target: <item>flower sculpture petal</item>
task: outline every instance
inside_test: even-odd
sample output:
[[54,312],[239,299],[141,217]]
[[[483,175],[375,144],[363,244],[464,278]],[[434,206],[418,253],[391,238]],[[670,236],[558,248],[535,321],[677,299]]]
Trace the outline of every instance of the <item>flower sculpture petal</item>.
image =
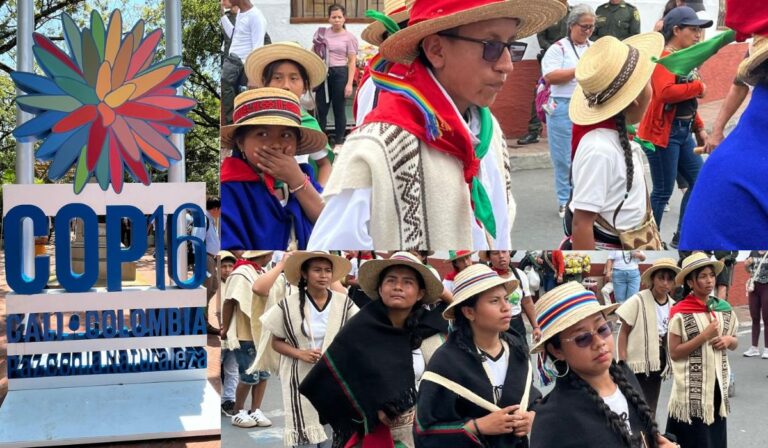
[[162,35],[160,29],[144,34],[144,22],[140,20],[129,32],[124,34],[120,10],[113,10],[106,28],[100,15],[94,11],[91,16],[90,28],[80,30],[69,15],[62,14],[62,22],[69,55],[42,34],[34,33],[33,53],[45,76],[15,71],[11,76],[17,87],[26,94],[15,98],[19,108],[37,116],[14,129],[13,135],[23,141],[37,139],[44,140],[36,154],[38,161],[49,161],[48,178],[56,181],[75,166],[74,191],[80,193],[89,179],[94,176],[102,189],[107,190],[110,184],[117,193],[122,191],[124,171],[128,172],[134,180],[149,185],[151,179],[146,166],[163,171],[181,159],[181,154],[170,140],[171,134],[188,132],[194,123],[185,116],[197,103],[194,99],[177,95],[177,88],[190,76],[191,70],[179,67],[182,58],[178,56],[154,62]]

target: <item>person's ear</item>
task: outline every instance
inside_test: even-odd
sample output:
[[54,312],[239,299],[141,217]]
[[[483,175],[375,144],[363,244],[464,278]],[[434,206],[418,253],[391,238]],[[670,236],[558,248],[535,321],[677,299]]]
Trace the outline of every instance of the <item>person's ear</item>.
[[445,67],[445,52],[446,48],[444,44],[444,40],[438,35],[430,35],[423,40],[421,44],[423,50],[427,58],[435,69],[439,69]]
[[419,301],[423,299],[426,293],[426,290],[424,289],[419,289],[418,298]]
[[545,350],[550,354],[556,358],[558,360],[564,361],[565,360],[565,356],[563,351],[562,348],[555,348],[553,344],[548,342],[545,346]]
[[466,319],[467,318],[470,322],[474,322],[474,321],[476,317],[475,309],[471,307],[467,306],[463,306],[460,310]]

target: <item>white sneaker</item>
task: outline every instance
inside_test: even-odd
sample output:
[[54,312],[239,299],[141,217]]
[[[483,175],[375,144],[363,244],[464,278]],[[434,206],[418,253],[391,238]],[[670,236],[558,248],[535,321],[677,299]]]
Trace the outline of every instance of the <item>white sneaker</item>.
[[768,359],[768,348],[764,348],[762,355],[762,359]]
[[257,409],[249,415],[256,421],[256,426],[263,427],[267,427],[272,426],[272,422],[268,419],[260,409]]
[[258,424],[257,420],[246,410],[241,410],[231,418],[232,425],[243,428],[251,428],[257,426]]
[[[743,353],[744,358],[745,357],[755,357],[760,356],[760,352],[757,346],[751,346],[748,350]],[[763,354],[763,358],[768,358],[766,355],[768,353],[767,349]]]
[[665,206],[664,211],[666,212],[670,212],[671,209],[669,204],[668,202]]
[[565,214],[565,205],[560,205],[558,210],[558,214],[560,218],[564,218]]

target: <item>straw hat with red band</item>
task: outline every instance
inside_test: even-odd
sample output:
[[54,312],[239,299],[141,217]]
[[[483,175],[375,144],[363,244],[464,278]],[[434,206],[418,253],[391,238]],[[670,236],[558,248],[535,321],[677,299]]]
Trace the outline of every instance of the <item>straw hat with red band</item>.
[[380,52],[385,59],[398,63],[409,64],[418,56],[420,43],[426,37],[453,28],[483,21],[504,18],[514,18],[520,20],[515,38],[519,40],[537,33],[557,22],[565,16],[567,9],[563,1],[553,0],[415,0],[411,8],[408,27],[399,31],[385,40],[380,47]]
[[323,132],[301,126],[301,108],[298,98],[292,93],[283,89],[271,88],[261,88],[244,91],[235,98],[233,117],[234,124],[221,127],[220,134],[223,147],[235,147],[234,136],[235,132],[239,127],[264,125],[269,126],[281,126],[297,128],[301,134],[296,151],[296,155],[308,154],[324,147],[327,143],[327,137]]
[[320,85],[325,81],[327,74],[327,67],[321,58],[314,53],[305,49],[295,42],[286,41],[269,44],[252,51],[247,57],[244,65],[249,84],[258,87],[263,87],[262,79],[266,68],[271,63],[282,60],[292,61],[301,66],[306,70],[309,79],[310,89],[314,89]]
[[662,258],[657,260],[648,268],[644,271],[641,277],[641,283],[650,289],[653,285],[651,280],[654,273],[660,270],[667,270],[671,271],[675,275],[680,272],[680,268],[678,267],[675,259],[671,258]]
[[374,300],[379,300],[379,296],[378,287],[379,277],[384,270],[393,266],[406,266],[416,271],[422,277],[427,291],[422,299],[423,303],[428,304],[436,302],[442,293],[444,288],[440,280],[414,255],[408,252],[395,252],[389,259],[379,259],[369,260],[361,266],[358,275],[358,283],[368,297]]
[[[397,25],[409,19],[409,13],[408,8],[413,2],[413,0],[384,0],[383,11],[384,15]],[[375,46],[379,46],[385,41],[385,37],[388,32],[390,35],[395,34],[388,29],[386,25],[381,20],[376,20],[367,26],[363,31],[360,37],[365,41]]]
[[724,268],[724,264],[719,261],[711,259],[708,255],[702,252],[697,252],[685,258],[682,264],[682,268],[676,276],[675,281],[678,286],[681,286],[685,284],[686,277],[695,270],[711,265],[716,275],[719,275]]
[[454,261],[463,258],[467,257],[471,257],[475,252],[476,251],[464,250],[459,250],[455,251],[449,251],[449,261]]
[[600,304],[592,291],[587,290],[580,284],[576,282],[569,282],[553,289],[546,293],[536,302],[535,307],[537,318],[537,323],[542,332],[542,336],[538,343],[532,347],[531,354],[543,351],[547,342],[553,337],[585,318],[597,313],[611,314],[621,304],[604,305]]
[[515,290],[519,285],[518,280],[504,278],[487,266],[479,264],[468,267],[456,275],[454,281],[453,300],[443,313],[444,318],[450,320],[454,319],[457,307],[462,303],[483,292],[500,285],[504,286],[509,291]]

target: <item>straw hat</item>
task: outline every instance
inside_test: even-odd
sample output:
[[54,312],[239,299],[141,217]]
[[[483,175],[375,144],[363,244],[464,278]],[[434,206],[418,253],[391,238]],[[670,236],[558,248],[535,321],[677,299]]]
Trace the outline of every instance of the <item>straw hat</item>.
[[352,268],[351,264],[346,258],[330,254],[328,251],[299,251],[294,253],[285,261],[284,272],[287,280],[290,284],[297,285],[301,277],[301,268],[304,263],[309,260],[318,258],[327,260],[333,265],[333,272],[331,282],[340,281],[348,275]]
[[322,84],[326,78],[327,72],[327,67],[321,58],[314,53],[305,49],[295,42],[286,41],[266,45],[251,52],[246,59],[244,66],[249,83],[258,87],[263,87],[262,80],[264,72],[267,66],[273,62],[281,60],[287,60],[295,62],[303,67],[307,72],[311,90]]
[[271,255],[274,251],[264,250],[247,250],[242,253],[241,258],[244,259],[248,259],[259,258],[267,255]]
[[739,66],[738,77],[742,81],[751,85],[756,85],[760,80],[754,76],[753,71],[768,60],[768,37],[755,35],[750,51],[750,55],[747,59],[743,60]]
[[[408,9],[415,0],[384,0],[383,11],[386,16],[394,22],[398,24],[409,19],[409,13]],[[375,46],[380,46],[385,39],[385,34],[389,32],[383,23],[379,20],[375,20],[364,29],[361,35],[363,40]]]
[[598,123],[616,115],[628,107],[641,93],[651,77],[656,65],[650,58],[660,56],[664,46],[664,38],[660,33],[652,32],[636,35],[622,41],[610,36],[601,38],[591,45],[583,55],[576,67],[575,76],[578,83],[569,106],[569,113],[572,123],[580,125],[588,125]]
[[327,136],[321,131],[301,126],[301,108],[298,98],[292,93],[283,89],[271,88],[261,88],[244,91],[235,98],[233,117],[234,124],[221,127],[220,134],[222,145],[231,148],[235,145],[234,134],[237,128],[244,126],[265,125],[285,126],[300,129],[300,139],[297,146],[296,155],[301,155],[311,153],[325,147],[327,143]]
[[456,275],[454,281],[453,300],[443,313],[444,318],[450,320],[455,318],[455,313],[456,307],[474,296],[497,286],[502,285],[509,291],[515,290],[519,285],[518,279],[506,279],[501,277],[497,273],[487,266],[478,264],[468,267]]
[[488,20],[503,18],[516,18],[521,21],[515,38],[519,40],[544,30],[564,17],[567,11],[565,4],[557,0],[466,0],[415,0],[410,10],[410,20],[407,28],[399,31],[385,40],[380,47],[380,52],[385,59],[398,63],[409,64],[418,56],[420,42],[426,37],[448,29]]
[[685,280],[688,275],[698,269],[707,266],[712,266],[717,276],[725,268],[723,263],[719,261],[713,260],[706,254],[701,252],[697,252],[685,258],[682,264],[682,268],[676,276],[675,281],[678,286],[681,286],[685,284]]
[[388,259],[378,259],[370,260],[361,266],[358,275],[358,283],[367,296],[373,300],[379,300],[378,285],[379,277],[382,271],[392,266],[405,266],[414,269],[422,278],[426,287],[426,292],[422,302],[427,304],[437,301],[444,288],[440,280],[415,256],[408,252],[401,251],[395,253]]
[[543,333],[539,342],[531,348],[531,353],[543,352],[546,342],[550,339],[586,317],[601,312],[607,314],[612,313],[621,304],[601,305],[592,291],[586,289],[577,282],[572,281],[559,286],[546,293],[536,302],[535,307],[537,318],[537,323]]
[[680,272],[680,268],[678,267],[675,259],[671,258],[662,258],[657,260],[648,268],[644,271],[641,277],[641,283],[645,285],[649,288],[653,285],[651,280],[653,273],[657,271],[666,269],[672,271],[676,274]]
[[223,260],[227,258],[231,258],[235,260],[237,260],[237,258],[234,254],[229,251],[223,250],[222,250],[218,252],[218,255],[219,259],[223,261]]
[[471,257],[475,252],[476,251],[463,250],[460,250],[456,251],[449,251],[449,257],[448,261],[452,262],[453,261],[463,258],[467,257]]

